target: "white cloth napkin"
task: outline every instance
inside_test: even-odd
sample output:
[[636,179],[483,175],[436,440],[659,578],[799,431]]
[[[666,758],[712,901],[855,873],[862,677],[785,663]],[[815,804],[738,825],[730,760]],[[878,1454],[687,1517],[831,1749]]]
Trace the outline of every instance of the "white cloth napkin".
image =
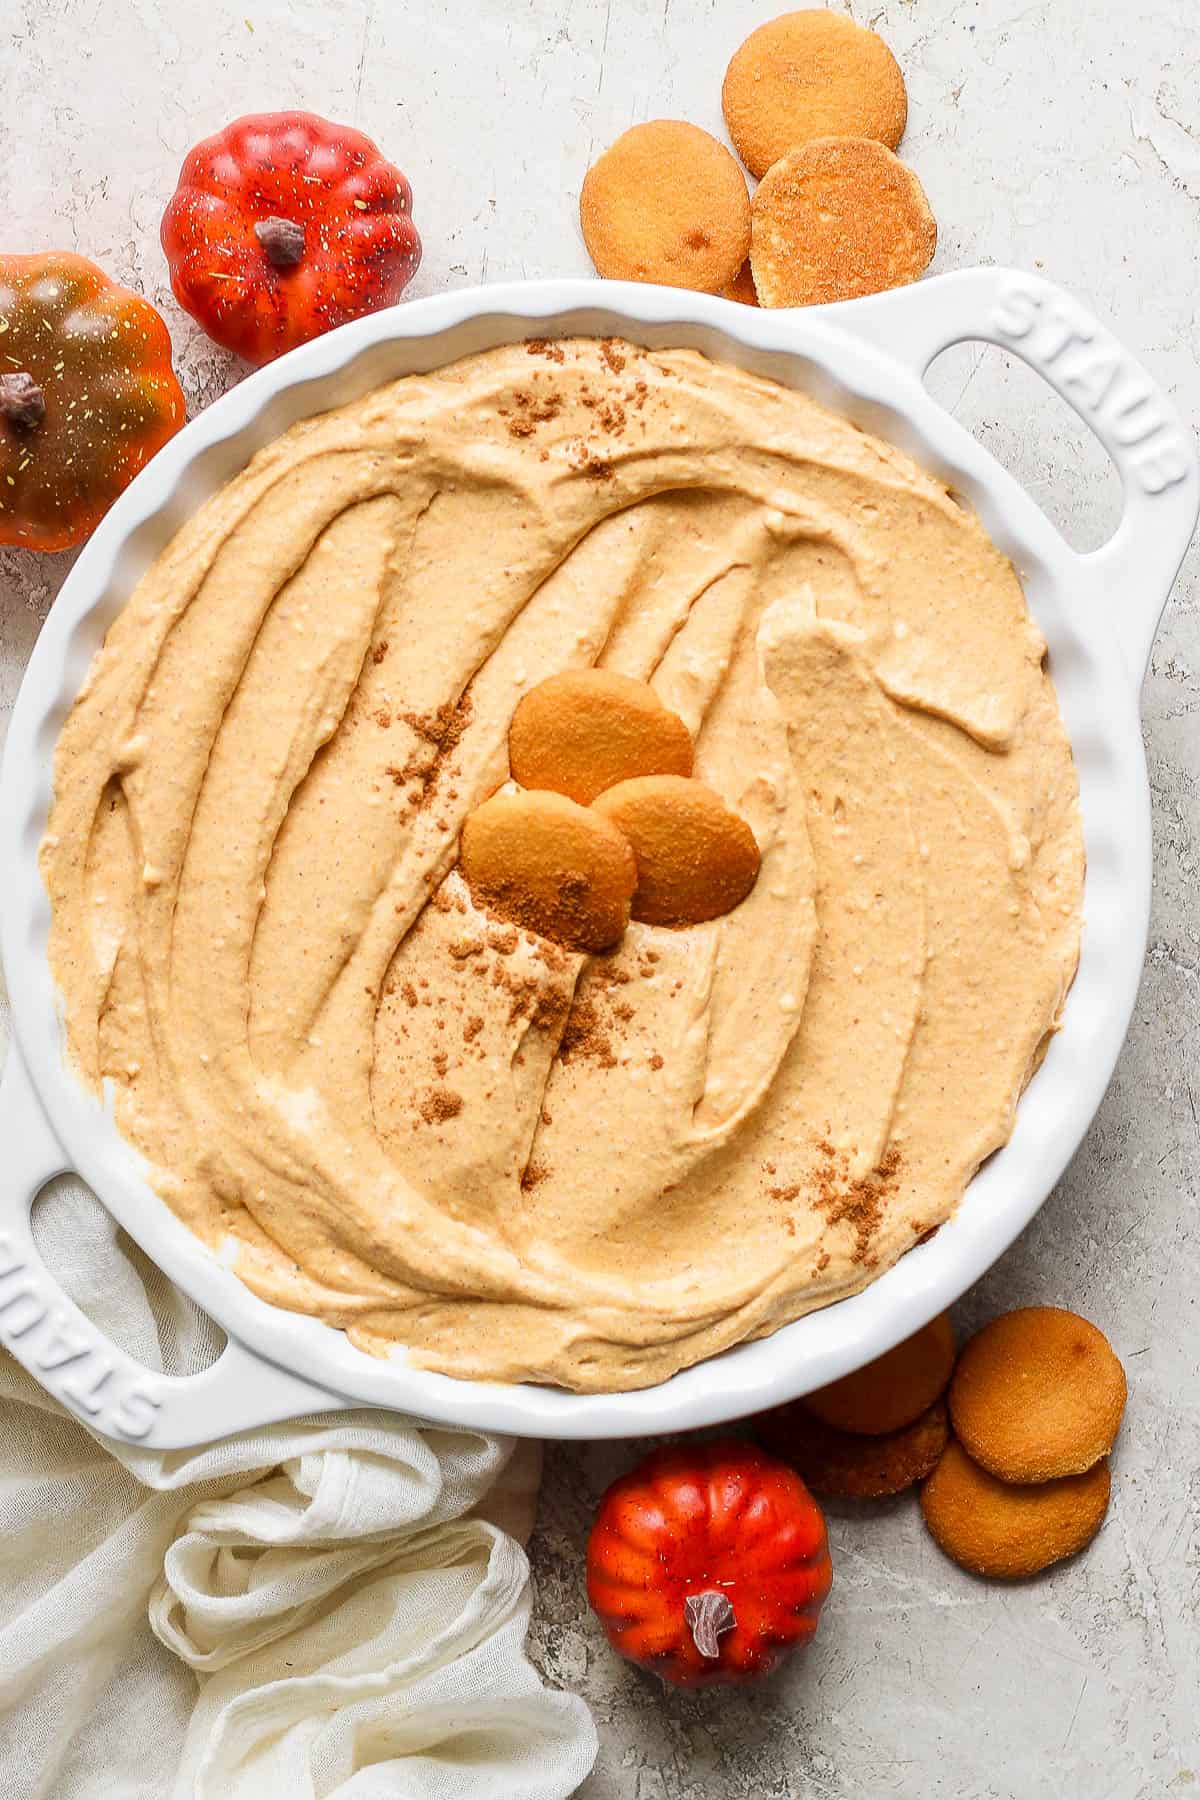
[[[97,1439],[63,1413],[6,1353],[0,1359],[0,1791],[15,1800],[564,1800],[586,1776],[597,1752],[594,1728],[582,1700],[546,1689],[523,1653],[531,1590],[523,1542],[531,1527],[540,1460],[536,1447],[367,1409],[282,1424],[193,1451],[157,1454]],[[153,1268],[85,1189],[64,1177],[39,1201],[34,1223],[43,1253],[81,1308],[148,1365],[181,1373],[206,1365],[219,1347],[219,1332]]]

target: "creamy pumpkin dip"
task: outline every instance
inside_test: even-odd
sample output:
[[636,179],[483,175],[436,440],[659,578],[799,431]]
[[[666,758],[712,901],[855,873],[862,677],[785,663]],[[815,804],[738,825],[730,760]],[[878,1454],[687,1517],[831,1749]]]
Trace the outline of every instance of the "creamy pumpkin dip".
[[[43,867],[71,1056],[85,1081],[104,1090],[162,1197],[262,1297],[342,1326],[361,1348],[464,1377],[541,1379],[583,1390],[635,1388],[864,1286],[953,1211],[977,1165],[1009,1136],[1018,1099],[1057,1020],[1078,956],[1083,855],[1073,760],[1017,577],[974,518],[907,457],[802,395],[696,354],[585,340],[508,346],[390,386],[285,433],[183,527],[116,619],[62,733]],[[593,664],[649,680],[695,737],[695,773],[750,825],[763,857],[756,885],[735,911],[687,930],[632,924],[612,953],[578,955],[476,910],[455,861],[464,818],[508,778],[506,738],[516,701],[552,671]]]

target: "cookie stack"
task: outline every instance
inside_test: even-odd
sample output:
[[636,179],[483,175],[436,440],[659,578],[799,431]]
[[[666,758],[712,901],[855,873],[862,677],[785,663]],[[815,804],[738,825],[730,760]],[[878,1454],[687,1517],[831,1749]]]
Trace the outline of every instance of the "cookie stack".
[[818,1494],[860,1499],[894,1495],[921,1482],[921,1508],[927,1526],[940,1547],[961,1566],[984,1577],[1011,1579],[1030,1576],[1080,1550],[1096,1535],[1107,1511],[1111,1480],[1108,1458],[1121,1424],[1126,1398],[1125,1372],[1103,1333],[1074,1312],[1046,1306],[1017,1309],[990,1322],[971,1339],[956,1360],[952,1328],[945,1314],[862,1370],[760,1418],[757,1431],[769,1449],[792,1464]]
[[912,282],[927,268],[936,247],[937,227],[917,175],[894,155],[907,121],[907,95],[900,67],[882,38],[839,13],[807,9],[783,15],[756,29],[733,55],[723,83],[722,103],[729,134],[742,160],[760,183],[751,200],[743,172],[727,149],[708,133],[683,121],[659,119],[631,128],[588,171],[581,194],[580,215],[584,241],[601,276],[697,289],[768,307],[819,304],[851,298]]
[[1123,1417],[1127,1390],[1124,1370],[1103,1333],[1076,1313],[1052,1307],[1028,1307],[1006,1314],[986,1325],[964,1348],[949,1387],[948,1404],[956,1441],[951,1441],[921,1493],[925,1522],[941,1547],[958,1563],[985,1576],[1008,1578],[1030,1575],[1084,1547],[1099,1529],[1108,1507],[1111,1480],[1108,1459]]
[[477,906],[494,917],[537,933],[568,950],[597,953],[614,947],[632,918],[647,924],[684,928],[733,911],[753,888],[761,862],[750,825],[727,808],[719,795],[692,776],[694,746],[684,720],[664,706],[651,685],[606,669],[580,668],[550,676],[521,698],[509,730],[510,782],[468,815],[461,836],[461,868]]

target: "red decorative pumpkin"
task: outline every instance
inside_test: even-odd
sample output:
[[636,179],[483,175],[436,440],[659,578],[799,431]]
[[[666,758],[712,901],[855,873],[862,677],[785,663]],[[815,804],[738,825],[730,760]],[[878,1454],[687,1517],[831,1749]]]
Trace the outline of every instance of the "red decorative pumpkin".
[[395,302],[419,265],[422,245],[411,217],[412,194],[406,178],[365,135],[304,111],[246,115],[192,148],[184,162],[177,187],[164,215],[160,234],[176,298],[215,341],[259,365],[336,326]]
[[112,281],[97,265],[71,251],[0,255],[0,543],[48,552],[69,548],[85,538],[144,464],[185,423],[185,398],[172,369],[170,340],[164,321],[145,299]]
[[741,1681],[768,1673],[789,1650],[812,1637],[833,1577],[823,1515],[796,1472],[747,1442],[729,1439],[657,1450],[610,1487],[601,1501],[588,1543],[587,1595],[613,1646],[623,1656],[682,1686]]

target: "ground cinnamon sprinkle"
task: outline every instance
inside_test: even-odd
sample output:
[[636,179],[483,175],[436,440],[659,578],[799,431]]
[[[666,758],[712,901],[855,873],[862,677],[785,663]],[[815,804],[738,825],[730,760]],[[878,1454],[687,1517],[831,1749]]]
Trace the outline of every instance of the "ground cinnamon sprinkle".
[[405,713],[400,716],[419,737],[432,746],[440,758],[457,746],[469,722],[471,715],[471,699],[469,693],[464,693],[457,703],[445,702],[432,711],[425,713]]
[[374,665],[379,666],[386,657],[389,647],[388,640],[382,638],[373,648],[371,652],[371,658]]
[[541,356],[561,365],[565,359],[565,354],[560,344],[543,338],[531,338],[526,341],[526,351],[529,356]]
[[411,752],[399,772],[401,780],[405,783],[412,782],[416,784],[415,795],[419,799],[436,766],[437,754],[428,744],[423,743]]
[[542,1160],[535,1157],[527,1164],[520,1177],[520,1186],[522,1190],[527,1192],[549,1176],[550,1170]]
[[419,1000],[417,992],[411,981],[406,981],[401,990],[403,998],[410,1007],[414,1008],[418,1006]]
[[613,1052],[610,1038],[601,1026],[594,1000],[586,996],[575,1000],[563,1029],[556,1054],[564,1064],[574,1056],[594,1059],[604,1068],[617,1067],[617,1059]]
[[463,1037],[465,1042],[472,1043],[484,1027],[484,1020],[481,1015],[473,1014],[465,1020],[463,1028]]
[[462,1096],[452,1090],[441,1088],[432,1088],[420,1105],[421,1118],[428,1124],[447,1121],[457,1116],[462,1111],[463,1103]]
[[514,390],[513,397],[520,410],[516,416],[508,415],[507,429],[512,437],[523,438],[532,435],[538,424],[551,422],[558,416],[563,404],[563,398],[554,392],[541,397],[529,390]]
[[857,1180],[847,1181],[847,1159],[825,1141],[817,1146],[828,1158],[816,1173],[817,1186],[816,1201],[824,1212],[829,1226],[845,1223],[851,1226],[857,1236],[851,1258],[859,1264],[867,1261],[871,1240],[879,1228],[887,1199],[898,1190],[900,1155],[895,1145],[888,1150],[875,1170]]
[[498,961],[492,967],[491,986],[508,994],[511,1002],[508,1015],[509,1023],[524,1021],[533,1029],[546,1032],[557,1031],[571,1004],[570,992],[562,987],[546,989],[538,976],[531,973],[516,973]]
[[529,1017],[530,1028],[547,1032],[557,1030],[571,1008],[571,996],[561,990],[538,994]]
[[[429,713],[405,713],[398,715],[411,729],[419,740],[398,772],[390,767],[386,771],[398,785],[414,783],[413,792],[408,797],[410,806],[418,807],[428,803],[431,790],[449,754],[458,744],[470,720],[472,705],[469,693],[465,693],[456,704],[446,703]],[[382,713],[377,715],[380,723],[392,723]],[[441,828],[449,828],[439,821]]]
[[600,345],[600,352],[603,359],[613,373],[618,375],[625,368],[626,358],[616,348],[615,341],[611,339],[602,339]]
[[376,723],[383,729],[389,729],[392,722],[392,717],[389,711],[385,708],[379,708],[374,715]]
[[630,971],[622,967],[613,959],[619,952],[610,952],[595,960],[592,971],[592,978],[596,984],[602,987],[628,984],[632,978]]
[[656,1071],[661,1069],[664,1065],[664,1060],[660,1053],[654,1052],[649,1059],[651,1069]]
[[611,463],[605,458],[599,455],[583,440],[578,440],[568,453],[568,460],[571,466],[576,472],[595,479],[610,479],[613,474]]
[[[894,1147],[888,1150],[878,1167],[862,1178],[850,1179],[850,1157],[823,1137],[814,1144],[821,1159],[808,1182],[780,1182],[767,1188],[767,1195],[787,1208],[802,1197],[824,1214],[828,1226],[848,1225],[856,1236],[851,1258],[858,1264],[870,1263],[870,1244],[881,1223],[887,1200],[899,1189],[900,1152]],[[823,1251],[817,1261],[814,1273],[824,1270],[831,1258]],[[768,1162],[763,1165],[767,1176],[776,1175],[776,1163]],[[791,1216],[784,1216],[784,1226],[793,1236],[795,1229]]]

